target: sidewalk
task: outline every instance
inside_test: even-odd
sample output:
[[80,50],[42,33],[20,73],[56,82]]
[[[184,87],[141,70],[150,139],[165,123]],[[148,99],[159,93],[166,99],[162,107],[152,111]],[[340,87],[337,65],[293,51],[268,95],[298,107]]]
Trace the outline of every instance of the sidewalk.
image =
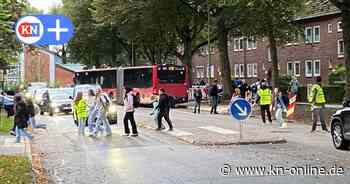
[[21,155],[26,156],[30,155],[30,144],[26,142],[22,141],[21,143],[15,143],[15,138],[14,136],[6,135],[0,135],[0,155]]

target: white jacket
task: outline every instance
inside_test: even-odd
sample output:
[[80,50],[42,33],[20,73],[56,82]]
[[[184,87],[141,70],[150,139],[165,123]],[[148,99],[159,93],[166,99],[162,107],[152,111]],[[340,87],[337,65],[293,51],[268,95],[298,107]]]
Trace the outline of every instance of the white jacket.
[[133,100],[133,96],[132,92],[130,92],[127,94],[127,98],[124,98],[124,111],[127,112],[134,112]]

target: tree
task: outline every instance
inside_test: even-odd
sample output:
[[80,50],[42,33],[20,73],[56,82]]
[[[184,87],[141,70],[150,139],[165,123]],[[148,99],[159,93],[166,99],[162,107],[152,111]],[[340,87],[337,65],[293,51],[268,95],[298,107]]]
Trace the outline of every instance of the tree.
[[247,20],[245,25],[250,27],[252,34],[262,37],[267,37],[269,44],[269,48],[271,53],[272,65],[272,82],[275,87],[279,87],[278,53],[277,47],[282,44],[293,39],[294,35],[300,31],[300,28],[298,24],[295,20],[296,16],[301,14],[304,9],[305,5],[305,0],[241,0],[250,10],[250,15],[245,17]]
[[345,93],[345,97],[343,98],[350,99],[350,52],[350,1],[346,0],[330,0],[341,12],[342,21],[343,37],[344,43],[345,63],[346,72],[346,80]]
[[6,64],[15,62],[17,59],[17,57],[21,48],[21,44],[17,41],[15,32],[14,31],[13,27],[18,18],[22,15],[22,13],[25,8],[25,1],[19,0],[0,0],[0,64]]

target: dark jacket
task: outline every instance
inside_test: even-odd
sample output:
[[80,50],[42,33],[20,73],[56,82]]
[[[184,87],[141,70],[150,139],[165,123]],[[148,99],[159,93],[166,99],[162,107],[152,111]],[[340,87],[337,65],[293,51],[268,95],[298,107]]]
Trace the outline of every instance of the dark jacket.
[[159,111],[161,112],[165,112],[169,111],[169,99],[168,95],[164,94],[161,94],[159,100],[159,105],[158,103],[157,109],[161,110]]
[[27,123],[28,119],[28,116],[26,108],[26,104],[22,101],[20,101],[16,103],[16,109],[14,118],[15,124],[18,128],[25,128],[29,125]]
[[33,103],[32,100],[28,100],[27,103],[27,108],[28,114],[30,117],[34,117],[35,115],[35,108]]
[[212,96],[218,96],[219,90],[217,85],[215,84],[216,85],[211,85],[209,89],[209,95]]
[[194,97],[196,102],[201,102],[202,100],[202,94],[201,90],[196,90],[195,94],[194,92]]

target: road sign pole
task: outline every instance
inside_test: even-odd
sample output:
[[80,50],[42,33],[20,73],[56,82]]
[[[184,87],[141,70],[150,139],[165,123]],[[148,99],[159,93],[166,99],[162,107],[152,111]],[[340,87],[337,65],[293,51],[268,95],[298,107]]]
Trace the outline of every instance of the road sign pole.
[[239,128],[240,132],[240,137],[239,141],[241,141],[243,138],[243,123],[244,122],[240,123],[240,130]]

